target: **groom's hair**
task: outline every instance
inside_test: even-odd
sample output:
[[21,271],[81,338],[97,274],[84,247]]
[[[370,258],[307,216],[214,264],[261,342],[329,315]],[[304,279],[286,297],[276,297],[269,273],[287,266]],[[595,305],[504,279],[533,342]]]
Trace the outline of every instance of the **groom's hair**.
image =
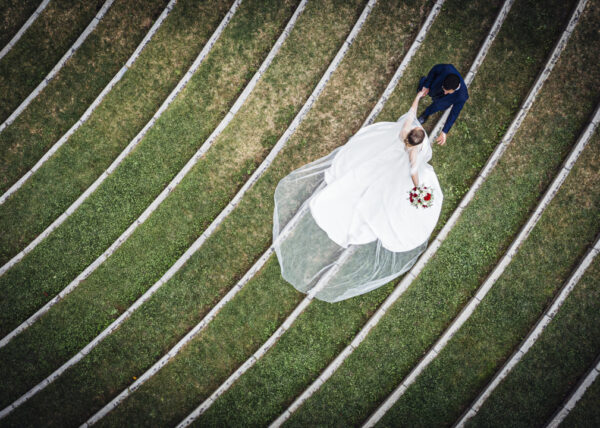
[[424,139],[425,135],[424,129],[416,127],[418,128],[414,128],[408,133],[407,138],[408,143],[412,146],[415,146],[421,144]]
[[449,74],[444,80],[443,84],[442,85],[444,90],[455,90],[459,87],[460,83],[460,81],[459,77],[455,74]]

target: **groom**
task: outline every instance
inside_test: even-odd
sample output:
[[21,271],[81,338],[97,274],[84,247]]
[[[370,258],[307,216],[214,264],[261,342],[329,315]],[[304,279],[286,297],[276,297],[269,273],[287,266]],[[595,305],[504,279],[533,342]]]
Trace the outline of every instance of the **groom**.
[[448,108],[452,106],[449,116],[441,133],[436,140],[440,145],[444,145],[446,142],[447,135],[469,96],[466,85],[462,77],[455,67],[451,64],[438,64],[431,69],[427,77],[423,76],[420,80],[418,85],[417,92],[423,90],[432,97],[433,103],[418,117],[418,121],[422,124],[426,122],[429,116],[434,113]]

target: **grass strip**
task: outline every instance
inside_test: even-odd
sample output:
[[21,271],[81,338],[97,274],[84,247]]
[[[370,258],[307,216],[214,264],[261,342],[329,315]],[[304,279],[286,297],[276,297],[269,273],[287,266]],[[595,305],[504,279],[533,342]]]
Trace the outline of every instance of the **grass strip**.
[[[537,426],[550,419],[557,409],[577,385],[580,378],[586,375],[589,369],[597,358],[600,346],[600,262],[596,259],[537,342],[493,393],[473,419],[470,426],[510,426],[502,424],[509,423],[514,427]],[[598,169],[600,162],[600,139],[596,138],[594,152],[587,156]],[[588,169],[579,174],[581,179],[588,180],[593,178],[594,172]],[[598,180],[594,178],[595,182],[596,216],[600,190]],[[563,209],[572,210],[571,202],[565,198],[561,198]],[[598,418],[597,401],[595,411],[581,411]],[[576,213],[572,223],[585,216]],[[585,426],[595,426],[590,419]],[[577,194],[578,199],[580,194],[572,191],[571,196]],[[563,215],[559,220],[565,221]]]
[[[227,183],[217,174],[228,176],[222,165],[227,165],[232,152],[248,150],[250,156],[264,156],[271,145],[285,129],[290,118],[306,99],[353,24],[359,6],[358,2],[340,8],[340,3],[332,2],[327,5],[326,14],[323,5],[315,5],[310,8],[310,18],[303,19],[309,12],[304,12],[281,52],[265,75],[249,101],[239,114],[241,120],[235,120],[207,155],[206,162],[202,162],[196,178],[201,183],[192,183],[195,195],[199,189],[208,189],[205,194],[197,195],[198,213],[210,195],[212,187],[227,188]],[[152,226],[156,229],[153,233],[166,234],[168,238],[156,239],[157,245],[164,245],[148,255],[153,256],[170,252],[175,258],[181,254],[182,248],[173,248],[169,239],[173,233],[173,222],[177,221],[181,226],[176,228],[182,240],[187,239],[184,250],[198,234],[197,228],[206,226],[206,221],[219,212],[207,213],[199,219],[205,223],[189,225],[191,218],[186,214],[177,216],[181,203],[189,201],[189,194],[181,193],[180,200],[170,207],[170,211],[165,214],[170,220],[161,219]],[[126,266],[127,273],[139,288],[147,287],[149,276],[154,283],[173,262],[173,258],[162,260],[143,278],[139,277],[140,264],[136,267]],[[90,306],[89,293],[83,297],[89,310],[96,313],[85,320],[90,322],[90,330],[98,328],[98,314],[109,322],[115,318],[112,311],[115,305],[126,305],[130,303],[106,302],[112,307],[108,314],[103,306],[97,311],[98,300]],[[132,290],[130,283],[123,283],[122,294],[106,296],[106,284],[114,281],[114,271],[96,281],[97,288],[92,292],[104,294],[103,299],[128,298]],[[147,238],[154,240],[146,231],[144,236],[134,244],[134,250],[124,254],[133,262],[154,264],[152,260],[140,260],[138,246],[147,247]],[[286,105],[278,105],[273,115],[263,119],[263,136],[256,132],[248,133],[248,128],[257,125],[268,110],[278,102]],[[232,181],[238,185],[247,178],[248,163],[240,161]],[[231,196],[227,194],[219,194],[219,205],[208,204],[210,210],[221,209]],[[75,309],[77,316],[89,314],[80,307],[81,300],[76,300],[70,309]],[[120,270],[123,266],[119,260],[112,268]],[[307,63],[306,56],[308,52],[312,59]],[[212,174],[208,177],[204,176],[207,170]],[[322,42],[318,45],[313,42],[318,39]],[[87,342],[78,342],[79,347]],[[254,17],[247,18],[254,21]]]
[[[353,24],[362,8],[360,4],[352,5],[352,9],[347,5],[340,9],[340,3],[336,2],[328,3],[327,9],[324,9],[324,4],[312,6],[310,13],[307,8],[300,20],[312,14],[311,22],[310,20],[304,22],[302,31],[299,30],[301,23],[298,23],[295,30],[300,31],[295,35],[301,39],[306,39],[306,43],[311,43],[312,37],[307,38],[305,31],[314,35],[315,39],[322,40],[331,40],[332,36],[331,32],[332,28],[336,28],[336,33],[337,43],[331,43],[331,56],[338,49],[340,44]],[[199,302],[197,297],[193,302],[188,302],[188,299],[185,300],[186,308],[189,312],[194,313],[198,310],[198,306],[205,308],[205,313],[212,303],[214,305],[215,295],[221,290],[223,286],[231,286],[227,283],[210,288],[205,294],[210,298],[204,302]],[[179,301],[174,302],[172,301],[168,304],[175,305],[178,309],[179,317],[172,319],[175,325],[166,322],[163,318],[160,324],[164,326],[163,333],[167,328],[177,331],[181,331],[181,314],[184,309]],[[298,45],[298,41],[292,44],[293,33],[290,37],[290,48],[294,51],[299,50],[294,56],[303,61],[306,53],[305,45]],[[166,349],[174,343],[165,343],[165,334],[159,334],[153,343],[165,344],[164,349],[157,348],[155,354],[155,359]],[[140,334],[134,334],[134,337],[147,337],[148,332],[145,331],[147,326],[147,321],[143,321],[135,326],[136,329],[141,330]],[[209,252],[205,253],[205,257],[203,261],[210,260],[211,264],[219,261],[219,257],[216,258]],[[387,49],[397,49],[398,40],[386,41]],[[187,292],[197,290],[195,286],[190,287],[188,284],[182,284],[183,289],[178,291]],[[159,317],[171,317],[175,314],[167,306],[166,313],[161,313]],[[281,85],[281,90],[285,91],[289,91],[289,85]],[[189,189],[187,194],[182,192],[182,197],[189,201]],[[256,120],[252,114],[251,119],[251,125],[256,126]],[[322,68],[319,73],[320,74],[327,65],[328,61],[323,61]],[[200,187],[197,183],[192,185],[191,189],[196,189]],[[320,76],[316,75],[311,88]],[[386,63],[386,58],[384,57],[378,60]],[[269,98],[264,101],[271,103],[273,100]],[[127,328],[127,323],[122,327],[121,331]],[[123,360],[124,363],[130,364],[132,361]],[[191,319],[189,324],[193,325],[195,320]],[[235,272],[228,272],[228,275],[235,275]],[[292,75],[299,73],[297,68]],[[336,22],[336,26],[332,26],[332,22]],[[405,35],[406,39],[411,35]],[[265,75],[265,81],[269,80]],[[202,202],[201,199],[195,203]],[[139,310],[144,311],[144,307]],[[158,304],[160,307],[165,305]],[[243,124],[244,127],[249,124]],[[152,312],[157,309],[151,309]],[[149,361],[154,362],[151,358]],[[272,67],[276,67],[274,63]],[[111,341],[110,337],[107,341]],[[275,98],[280,100],[280,97]],[[262,102],[257,105],[262,105]],[[143,343],[142,346],[147,346]]]
[[569,414],[563,421],[561,425],[566,428],[587,428],[591,426],[600,426],[600,408],[598,404],[600,401],[600,383],[597,378],[588,388],[582,398],[577,403],[575,407],[571,410]]
[[[177,5],[164,23],[156,36],[118,86],[107,97],[87,123],[74,134],[69,142],[26,184],[39,189],[40,182],[47,184],[43,190],[46,203],[60,196],[77,197],[81,189],[89,185],[122,148],[154,114],[206,42],[228,9],[229,3],[219,3],[217,7],[195,2],[196,7],[184,1]],[[38,308],[96,258],[146,206],[152,199],[152,195],[139,199],[136,194],[152,189],[158,192],[171,178],[174,173],[196,149],[196,139],[184,144],[165,136],[153,128],[141,143],[151,145],[150,149],[140,150],[140,145],[121,166],[121,170],[129,168],[129,173],[115,172],[97,191],[104,189],[104,200],[85,211],[86,203],[26,257],[0,278],[0,305],[10,305],[12,300],[20,298],[20,306],[4,313],[0,329],[4,334]],[[231,80],[229,96],[215,81],[219,79],[219,69],[215,70],[214,62],[199,75],[207,82],[202,95],[207,100],[218,96],[217,91],[222,90],[220,107],[225,108],[242,83]],[[118,198],[114,195],[106,196],[115,186],[115,181],[125,181],[124,186],[139,178],[136,173],[144,172],[146,156],[163,167],[155,168],[154,180],[138,181],[136,187]],[[202,135],[209,133],[221,113],[212,111],[215,117],[207,115],[207,107],[197,107],[198,114],[205,114],[206,123]],[[119,202],[115,209],[121,208],[137,210],[121,219],[118,214],[105,218],[105,209]],[[89,241],[95,244],[87,253],[78,251],[83,232],[88,232]],[[163,155],[160,148],[151,148],[157,138],[174,147],[168,155]],[[7,204],[17,200],[26,207],[30,206],[22,188]],[[16,222],[23,210],[17,209],[13,216],[8,215],[7,221]],[[113,228],[112,234],[97,240],[107,225]],[[159,128],[170,120],[163,115],[156,125]],[[63,195],[52,193],[62,188],[71,194]],[[78,169],[72,167],[73,158],[79,161]],[[88,152],[95,144],[98,149],[96,153]],[[73,186],[72,180],[80,180],[79,186]],[[69,225],[74,223],[77,230],[69,230]],[[88,216],[103,217],[104,222]],[[164,67],[173,67],[171,72]]]
[[[203,336],[203,340],[194,342],[197,345],[191,344],[189,351],[182,351],[186,355],[172,362],[173,366],[179,366],[172,369],[170,365],[164,369],[165,373],[159,373],[155,379],[148,382],[156,385],[151,389],[143,387],[131,397],[129,401],[122,405],[127,407],[132,410],[128,410],[117,409],[116,411],[120,414],[121,421],[129,417],[133,414],[142,414],[157,406],[165,407],[171,409],[178,406],[173,404],[173,400],[187,400],[187,404],[188,408],[193,408],[201,401],[203,396],[210,394],[214,388],[219,385],[219,380],[227,376],[235,366],[235,364],[239,365],[248,354],[248,351],[258,346],[261,342],[265,340],[282,319],[270,319],[260,322],[258,322],[266,317],[264,309],[259,306],[254,309],[253,303],[254,299],[253,294],[258,293],[259,291],[253,290],[252,293],[248,290],[243,290],[248,292],[246,299],[252,299],[252,301],[245,300],[237,301],[239,299],[244,299],[241,293],[231,305],[235,303],[236,311],[243,313],[243,324],[251,327],[246,328],[241,332],[237,332],[229,327],[233,324],[237,325],[239,320],[229,321],[219,317],[214,321],[213,328],[209,327],[209,331]],[[335,138],[340,145],[348,135],[337,136],[337,129],[348,129],[348,133],[352,133],[352,127],[346,124],[349,119],[355,121],[352,125],[359,127],[364,117],[365,113],[369,111],[367,106],[363,107],[364,110],[349,111],[345,106],[349,104],[347,100],[339,99],[338,87],[344,88],[353,96],[357,95],[351,93],[358,89],[347,84],[348,80],[339,80],[330,89],[329,98],[322,111],[336,111],[336,116],[339,115],[341,123],[331,118],[326,121],[333,124],[328,130],[322,130],[320,126],[324,122],[318,115],[310,126],[317,130],[312,132],[318,132],[322,135],[303,135],[310,141],[317,141],[321,144]],[[277,177],[273,177],[261,190],[259,197],[255,197],[253,202],[245,204],[247,211],[240,216],[232,230],[244,228],[249,228],[243,225],[244,220],[257,215],[249,210],[255,209],[256,201],[268,201],[272,199],[272,190],[277,181]],[[185,387],[186,391],[175,390],[176,386],[167,379],[172,379],[175,369],[179,374],[184,372],[195,373],[191,376],[195,379],[209,379],[215,377],[215,372],[220,371],[224,373],[212,381],[212,385],[202,386],[190,385]],[[291,287],[279,279],[274,282],[265,282],[269,285],[265,292],[260,292],[269,295],[271,299],[279,298],[282,289],[286,291]],[[315,147],[311,147],[301,140],[300,143],[303,147],[294,149],[296,157],[292,162],[297,164],[302,162],[301,156],[305,156],[307,153],[302,153],[302,149],[326,152],[328,148]],[[215,353],[213,349],[222,349],[225,347],[229,356],[234,350],[236,361],[232,364],[228,362],[228,367],[223,368],[221,362],[224,356],[221,352],[217,351],[216,355],[210,355]],[[299,293],[292,292],[291,296],[297,296],[292,300],[286,294],[286,300],[282,300],[277,308],[285,308],[289,311],[300,298]],[[343,67],[344,72],[348,73],[345,79],[349,79],[353,80],[357,78],[355,65],[356,64],[348,59],[348,68]],[[270,208],[272,207],[269,202],[266,215],[266,220],[262,226],[268,237],[268,230],[270,223]],[[382,18],[377,13],[376,9],[371,17],[375,21],[368,21],[367,25],[374,25],[380,27],[384,26],[377,21]],[[285,161],[283,164],[279,163],[281,169],[277,173],[280,178],[282,174],[289,166],[289,161]],[[277,272],[277,262],[272,262],[267,269]],[[254,331],[252,339],[253,344],[248,346],[248,331]],[[256,394],[248,393],[253,397],[259,396],[263,395],[265,391],[260,391]],[[393,17],[394,22],[403,22],[402,16],[397,17]],[[361,60],[361,64],[372,64],[372,61]],[[181,359],[185,361],[189,359],[189,363],[182,367]],[[332,334],[339,333],[340,329],[333,328]],[[313,306],[320,303],[316,302],[308,308],[308,314]],[[369,34],[369,30],[365,27],[363,35]],[[364,39],[365,45],[362,47],[371,46],[366,42],[370,39]],[[196,397],[195,401],[188,398],[190,395]],[[223,345],[224,337],[227,337],[227,344]],[[354,327],[357,328],[361,320],[360,318]],[[195,356],[202,355],[201,362]],[[248,423],[258,423],[255,419],[252,422],[244,421]],[[181,374],[178,378],[183,379],[185,375]],[[379,5],[383,10],[387,10],[383,5]],[[147,410],[137,410],[139,406]],[[243,234],[237,233],[241,240]],[[264,418],[264,415],[256,415],[257,418],[261,417]],[[111,424],[118,424],[119,419]],[[142,390],[148,391],[138,395]],[[280,371],[273,376],[281,375]],[[266,321],[270,321],[268,325],[264,325]],[[210,284],[210,281],[202,281],[205,283]],[[235,417],[235,410],[231,417]],[[383,33],[389,34],[390,30]],[[166,387],[169,392],[164,392]],[[114,419],[109,414],[109,419]],[[182,388],[181,384],[176,388]],[[357,39],[355,46],[359,43]],[[261,336],[255,338],[256,334]],[[170,398],[181,395],[181,397]],[[277,349],[282,345],[278,344]],[[371,43],[371,45],[376,45],[376,43]],[[476,52],[472,52],[473,57]],[[275,272],[274,277],[278,277]],[[280,314],[279,309],[276,314]],[[367,316],[364,312],[362,316]],[[281,340],[286,340],[284,336]],[[220,342],[220,346],[215,344]],[[201,423],[205,423],[203,418]],[[260,423],[265,423],[264,419]],[[220,405],[217,401],[216,406]],[[216,343],[212,341],[215,338]],[[226,238],[223,242],[227,242]],[[301,318],[298,322],[302,322]],[[239,381],[243,381],[244,377]],[[241,403],[245,403],[243,399]],[[269,411],[265,408],[265,412]],[[262,404],[257,407],[262,407]],[[250,239],[257,239],[253,237]]]
[[94,17],[103,4],[103,0],[97,0],[82,2],[75,0],[52,1],[15,46],[0,62],[0,123],[4,121],[10,114],[44,78],[76,40]]
[[[290,420],[291,424],[299,425],[311,423],[316,420],[334,420],[342,424],[355,424],[364,421],[379,401],[388,394],[402,376],[416,362],[428,345],[437,335],[437,331],[454,316],[445,312],[466,297],[459,288],[463,283],[462,276],[454,276],[453,272],[444,272],[443,279],[436,275],[433,283],[423,287],[413,285],[372,332],[363,344],[325,385]],[[466,108],[466,114],[459,124],[465,133],[457,135],[460,153],[464,155],[470,144],[474,148],[486,141],[493,139],[501,124],[490,118],[509,116],[519,102],[515,95],[526,91],[552,45],[547,34],[559,35],[570,11],[559,12],[553,17],[526,1],[515,4],[488,55],[471,89],[471,98]],[[470,168],[459,169],[448,175],[444,157],[454,145],[447,148],[437,160],[436,169],[446,190],[451,183],[446,180]],[[425,281],[440,260],[440,251],[416,281]],[[470,260],[450,263],[452,268],[474,269],[477,265],[471,260],[477,257],[470,255]],[[533,39],[524,39],[515,35],[515,29],[525,27]],[[523,67],[523,57],[532,59],[529,67]],[[494,116],[486,115],[486,111],[494,111]],[[482,249],[468,249],[475,254]],[[451,168],[460,168],[460,162],[456,163]],[[503,91],[493,91],[495,85]],[[452,248],[451,257],[457,250]],[[529,25],[537,27],[531,31]]]
[[34,12],[42,1],[43,0],[5,0],[0,7],[0,49],[2,49],[6,46]]
[[37,161],[81,116],[86,109],[120,69],[145,35],[166,4],[166,0],[157,0],[149,1],[137,0],[135,1],[118,1],[113,4],[97,27],[44,90],[8,128],[0,134],[0,193],[2,193],[30,169]]
[[[153,116],[164,100],[181,79],[218,24],[231,1],[220,1],[212,9],[202,2],[195,7],[177,5],[176,10],[187,10],[189,17],[178,11],[177,16],[168,20],[169,25],[161,27],[157,35],[117,86],[108,95],[89,120],[72,135],[68,144],[64,146],[29,179],[21,189],[0,207],[0,223],[3,231],[0,235],[0,263],[4,264],[41,233],[75,201],[106,169]],[[182,28],[174,27],[173,24],[181,24]]]
[[[382,425],[393,425],[395,420],[406,420],[408,424],[452,424],[458,417],[527,333],[555,292],[564,282],[597,232],[599,216],[594,213],[600,202],[600,189],[597,182],[585,181],[590,188],[581,208],[563,204],[575,196],[573,186],[577,187],[577,181],[571,179],[563,185],[559,194],[569,194],[560,201],[552,202],[551,207],[562,204],[561,209],[548,209],[544,219],[550,216],[551,220],[545,220],[537,226],[538,231],[525,242],[514,260],[472,316],[449,344],[423,373],[416,382],[382,420]],[[530,114],[532,124],[516,143],[527,148],[514,150],[506,155],[514,160],[503,165],[504,173],[502,178],[496,180],[494,193],[500,195],[502,186],[524,192],[541,188],[554,169],[554,161],[548,161],[545,153],[557,149],[555,141],[574,142],[581,130],[573,129],[573,125],[590,120],[588,107],[593,105],[600,92],[590,85],[580,85],[580,78],[592,79],[600,77],[591,65],[598,54],[598,48],[582,42],[595,32],[598,11],[592,7],[586,11],[560,64],[555,70]],[[588,178],[596,166],[589,158],[580,160],[577,167],[585,171],[584,176]],[[534,175],[531,186],[525,186],[518,180],[510,179],[511,174],[526,176]],[[508,211],[500,204],[480,209],[479,215],[486,211]],[[514,205],[518,203],[505,190],[502,194],[507,203]],[[544,239],[539,238],[540,233],[544,233]]]

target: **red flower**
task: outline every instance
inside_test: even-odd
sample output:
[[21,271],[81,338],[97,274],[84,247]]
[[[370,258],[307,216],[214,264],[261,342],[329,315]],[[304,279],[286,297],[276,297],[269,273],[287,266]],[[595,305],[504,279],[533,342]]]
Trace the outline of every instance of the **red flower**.
[[431,194],[427,194],[424,198],[425,201],[429,201],[431,198]]
[[411,190],[416,191],[417,189],[417,187],[413,187],[413,189]]

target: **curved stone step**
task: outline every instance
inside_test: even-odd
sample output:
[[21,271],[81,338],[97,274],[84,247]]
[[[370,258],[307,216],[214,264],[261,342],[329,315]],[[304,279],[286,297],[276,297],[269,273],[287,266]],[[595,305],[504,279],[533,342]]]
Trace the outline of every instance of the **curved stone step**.
[[49,4],[50,0],[43,0],[42,2],[34,12],[8,43],[0,51],[0,60],[9,52],[22,36],[38,17],[45,8]]
[[545,428],[557,428],[573,409],[578,401],[582,398],[586,391],[593,383],[600,373],[600,357],[599,355],[594,364],[586,375],[580,382],[567,399],[558,410],[557,412],[547,424]]

